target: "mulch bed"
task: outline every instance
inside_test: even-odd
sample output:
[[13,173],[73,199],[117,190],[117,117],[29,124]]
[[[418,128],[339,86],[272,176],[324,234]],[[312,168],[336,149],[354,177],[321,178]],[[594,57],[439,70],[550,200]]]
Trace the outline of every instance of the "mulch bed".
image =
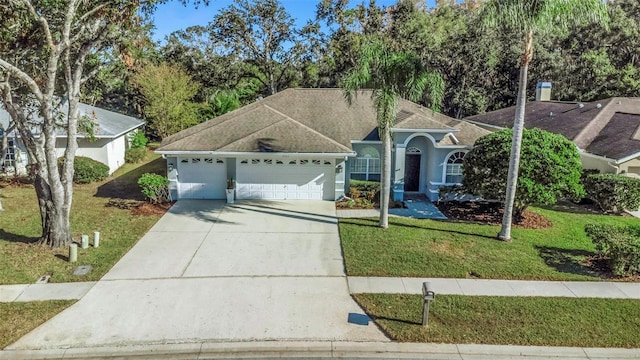
[[[502,203],[480,201],[476,202],[465,202],[449,201],[435,204],[440,211],[450,220],[456,221],[469,222],[497,225],[502,224],[503,208]],[[551,221],[544,216],[531,211],[525,210],[521,219],[515,219],[514,226],[527,229],[540,229],[552,227]]]
[[153,204],[148,202],[144,202],[131,209],[131,213],[134,215],[162,215],[166,213],[171,207],[174,203],[167,203]]

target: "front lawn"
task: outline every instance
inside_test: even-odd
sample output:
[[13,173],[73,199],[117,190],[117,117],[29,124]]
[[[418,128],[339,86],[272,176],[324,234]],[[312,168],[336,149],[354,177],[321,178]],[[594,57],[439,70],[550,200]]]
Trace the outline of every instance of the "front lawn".
[[[131,210],[112,206],[141,200],[142,196],[137,185],[137,179],[144,172],[165,172],[164,160],[150,152],[144,162],[139,164],[127,164],[104,182],[74,186],[71,222],[74,240],[79,240],[81,234],[88,234],[92,242],[94,231],[101,231],[101,247],[78,250],[78,262],[74,264],[67,262],[68,249],[50,249],[46,247],[33,245],[41,233],[41,224],[34,188],[29,185],[4,185],[0,191],[4,210],[0,219],[0,264],[0,284],[34,283],[42,275],[51,275],[50,282],[94,281],[102,277],[157,221],[161,215],[133,216]],[[75,276],[71,274],[73,268],[79,265],[90,265],[94,268],[87,276]]]
[[590,258],[595,254],[593,244],[585,234],[584,227],[586,223],[613,224],[638,224],[639,219],[622,216],[610,216],[569,212],[565,209],[547,209],[536,208],[532,210],[547,217],[554,226],[544,229],[524,229],[516,227],[512,230],[513,242],[508,243],[495,240],[500,226],[445,221],[425,220],[391,217],[388,231],[377,227],[377,219],[340,219],[340,233],[348,276],[386,276],[463,278],[472,277],[500,279],[573,280],[599,280],[601,276],[596,267],[590,265]]
[[376,294],[359,294],[354,296],[357,301],[376,322],[392,339],[403,342],[462,343],[538,346],[606,347],[621,347],[632,348],[640,346],[640,301],[623,299],[604,299],[490,297],[441,295],[430,306],[429,327],[422,327],[422,300],[420,295]]
[[0,350],[14,342],[32,330],[57,314],[75,302],[76,301],[65,300],[63,301],[49,301],[27,302],[0,303],[0,342]]

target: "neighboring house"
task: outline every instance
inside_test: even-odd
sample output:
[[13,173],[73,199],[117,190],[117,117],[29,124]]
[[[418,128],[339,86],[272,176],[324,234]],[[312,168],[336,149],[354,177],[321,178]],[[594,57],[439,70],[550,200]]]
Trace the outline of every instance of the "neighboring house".
[[[166,157],[173,198],[225,199],[226,179],[234,179],[236,183],[236,197],[240,199],[314,199],[335,200],[346,194],[350,179],[379,181],[381,144],[377,131],[376,114],[370,97],[371,91],[360,92],[350,107],[345,100],[341,89],[289,89],[166,138],[156,152]],[[405,192],[426,194],[430,199],[437,199],[439,186],[461,182],[462,176],[462,159],[478,137],[490,133],[480,127],[439,114],[414,103],[403,100],[399,104],[396,124],[393,129],[392,178],[393,197],[402,201]]]
[[[526,103],[525,128],[537,128],[563,135],[575,143],[580,152],[583,169],[597,169],[604,173],[625,173],[631,176],[640,176],[640,98],[626,98],[618,97],[587,103],[550,101],[542,96],[537,96],[538,101]],[[466,118],[468,122],[481,126],[487,129],[494,130],[513,126],[515,111],[515,106]]]
[[[79,104],[80,116],[86,116],[94,122],[94,139],[90,139],[86,134],[79,133],[77,137],[78,145],[76,156],[82,156],[91,158],[108,166],[110,174],[124,164],[125,151],[129,148],[129,134],[145,124],[142,120],[85,104]],[[8,138],[9,147],[2,166],[3,168],[12,167],[17,170],[26,166],[29,161],[25,148],[21,141],[17,131],[13,131]],[[61,130],[56,140],[56,149],[58,157],[62,156],[66,148],[67,138]],[[10,121],[10,115],[5,110],[0,108],[0,121],[6,130]]]

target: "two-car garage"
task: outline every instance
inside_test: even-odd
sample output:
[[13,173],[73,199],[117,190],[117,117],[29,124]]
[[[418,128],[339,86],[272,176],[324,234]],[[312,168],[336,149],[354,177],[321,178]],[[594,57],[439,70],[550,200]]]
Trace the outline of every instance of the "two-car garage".
[[204,157],[190,157],[188,158],[177,158],[177,183],[178,197],[184,199],[224,199],[227,179],[234,178],[236,186],[236,191],[235,195],[237,199],[299,200],[334,200],[335,174],[334,159],[281,157],[229,158],[223,159]]

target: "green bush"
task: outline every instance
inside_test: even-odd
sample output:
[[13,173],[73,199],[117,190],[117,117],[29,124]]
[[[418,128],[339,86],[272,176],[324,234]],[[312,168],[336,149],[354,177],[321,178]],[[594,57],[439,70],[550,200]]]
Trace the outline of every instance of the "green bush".
[[631,210],[637,210],[640,206],[640,179],[633,178],[622,175],[610,174],[590,174],[584,180],[584,185],[587,197],[595,202],[605,212],[620,213],[626,209]]
[[167,177],[160,175],[152,173],[144,173],[138,180],[138,184],[141,189],[142,193],[148,198],[150,202],[157,203],[166,202],[170,200],[168,188],[169,181]]
[[591,238],[600,256],[608,260],[611,272],[619,276],[626,276],[640,273],[640,227],[629,226],[599,225],[589,224],[585,227],[586,234]]
[[132,149],[145,148],[148,143],[148,140],[144,134],[141,130],[137,130],[130,134],[131,147]]
[[[74,171],[73,182],[77,184],[84,184],[101,181],[105,180],[109,175],[109,167],[102,163],[87,157],[76,156],[74,162]],[[58,161],[59,169],[61,170],[64,163],[64,159],[60,157]]]
[[134,148],[133,147],[128,149],[125,152],[125,161],[128,163],[136,163],[140,162],[146,157],[147,151],[146,147],[142,147]]
[[349,196],[354,199],[362,198],[368,200],[372,207],[374,202],[378,201],[379,197],[380,188],[380,184],[379,182],[359,180],[350,180],[350,189]]

